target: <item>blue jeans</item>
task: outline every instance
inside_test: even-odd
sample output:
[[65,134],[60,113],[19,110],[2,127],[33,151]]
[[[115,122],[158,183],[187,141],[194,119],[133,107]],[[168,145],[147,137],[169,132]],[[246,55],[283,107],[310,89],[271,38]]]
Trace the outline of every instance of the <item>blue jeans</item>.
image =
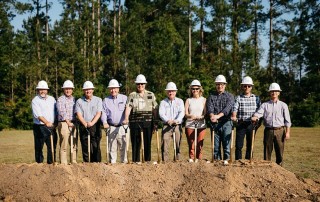
[[232,126],[232,121],[225,121],[217,124],[217,125],[214,129],[215,133],[214,140],[214,158],[217,160],[221,160],[221,145],[222,143],[223,151],[223,160],[226,160],[230,158],[230,145]]

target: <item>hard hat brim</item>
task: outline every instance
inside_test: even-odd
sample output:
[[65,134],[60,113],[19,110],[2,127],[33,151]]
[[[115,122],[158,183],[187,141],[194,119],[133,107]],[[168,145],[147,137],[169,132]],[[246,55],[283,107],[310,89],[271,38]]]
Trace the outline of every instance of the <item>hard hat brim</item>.
[[109,86],[106,88],[120,88],[120,86]]
[[90,89],[94,89],[96,87],[89,87],[85,88],[82,88],[82,90]]
[[177,91],[179,89],[167,89],[166,87],[165,91]]
[[41,90],[39,89],[45,90],[49,90],[49,88],[40,87],[36,87],[37,90]]
[[241,83],[241,85],[252,85],[253,86],[255,84],[245,83]]
[[74,87],[61,87],[62,89],[69,88],[74,89]]
[[144,81],[146,82],[135,81],[135,83],[141,83],[146,84],[148,82]]

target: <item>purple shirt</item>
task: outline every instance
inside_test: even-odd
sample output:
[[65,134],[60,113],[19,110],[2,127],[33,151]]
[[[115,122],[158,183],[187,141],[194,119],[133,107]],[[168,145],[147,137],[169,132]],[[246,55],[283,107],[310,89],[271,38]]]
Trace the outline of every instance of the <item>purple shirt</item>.
[[126,96],[122,94],[118,94],[117,97],[112,97],[111,95],[107,97],[103,100],[102,107],[103,107],[101,119],[102,123],[107,123],[113,125],[118,125],[122,123],[125,117],[125,108],[127,100],[127,96]]
[[291,121],[287,104],[279,100],[276,102],[274,102],[270,100],[270,101],[263,103],[258,110],[254,115],[255,116],[259,118],[263,117],[264,119],[264,123],[265,127],[283,127],[281,126],[290,127],[291,125]]
[[64,95],[63,95],[59,97],[57,101],[58,121],[63,121],[67,120],[74,121],[75,119],[75,98],[72,96],[68,97]]

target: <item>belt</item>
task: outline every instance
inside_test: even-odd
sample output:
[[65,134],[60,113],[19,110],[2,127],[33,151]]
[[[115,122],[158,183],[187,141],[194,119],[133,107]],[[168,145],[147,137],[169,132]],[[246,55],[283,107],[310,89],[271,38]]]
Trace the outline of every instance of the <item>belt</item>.
[[268,130],[279,130],[283,129],[283,125],[282,127],[267,127]]
[[117,124],[117,125],[109,123],[107,124],[114,127],[118,127],[123,126],[121,124]]

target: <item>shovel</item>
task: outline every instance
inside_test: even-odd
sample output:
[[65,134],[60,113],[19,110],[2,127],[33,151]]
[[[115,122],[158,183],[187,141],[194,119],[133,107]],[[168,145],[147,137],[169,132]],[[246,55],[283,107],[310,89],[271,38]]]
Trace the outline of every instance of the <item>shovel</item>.
[[72,131],[72,127],[68,127],[68,129],[70,133],[70,149],[71,159],[70,157],[71,160],[69,161],[73,162],[73,139],[74,137]]
[[176,125],[172,125],[174,126],[170,126],[172,127],[173,137],[173,142],[174,156],[174,161],[176,161],[176,142],[175,131]]
[[50,133],[50,142],[51,152],[53,165],[55,165],[54,151],[53,142],[53,136],[52,129],[51,129],[47,127],[46,128]]
[[253,160],[253,150],[254,146],[255,132],[255,127],[256,127],[254,123],[252,123],[253,126],[252,131],[252,135],[251,139],[252,137],[251,144],[250,159],[250,163],[252,164],[253,163],[252,158]]
[[129,127],[128,124],[126,128],[123,124],[124,131],[125,129],[126,142],[126,146],[127,160],[128,165],[130,163],[129,156],[129,147],[130,139],[130,135],[127,134],[127,132]]
[[108,141],[110,131],[110,127],[105,129],[106,137],[106,164],[110,163],[109,162],[109,139]]
[[194,147],[194,162],[196,162],[197,158],[197,132],[198,120],[195,120],[194,122],[195,128],[195,132]]
[[210,123],[212,131],[211,134],[211,145],[212,155],[212,159],[211,161],[213,164],[214,160],[214,145],[215,139],[214,141],[215,135],[215,131],[214,130],[216,126],[217,123],[211,123],[213,122]]
[[160,148],[159,137],[158,130],[156,130],[157,145],[157,151],[158,159],[157,163],[159,164],[161,162],[160,153]]
[[86,129],[88,137],[88,162],[91,162],[91,157],[90,159],[91,155],[91,145],[90,136],[90,132],[87,127]]
[[232,154],[233,145],[234,131],[234,126],[232,126],[231,138],[230,142],[231,140],[230,145],[230,158],[228,162],[228,163],[232,163],[233,153]]

